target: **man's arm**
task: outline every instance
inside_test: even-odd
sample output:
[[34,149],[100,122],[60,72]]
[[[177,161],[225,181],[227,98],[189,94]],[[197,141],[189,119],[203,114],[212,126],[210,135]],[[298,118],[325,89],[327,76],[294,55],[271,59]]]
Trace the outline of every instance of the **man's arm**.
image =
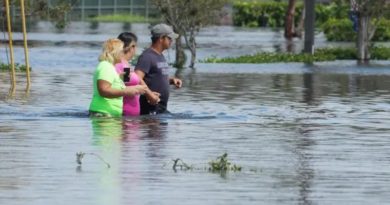
[[170,84],[175,85],[176,88],[181,88],[182,86],[182,80],[178,78],[174,77],[171,77],[169,80]]
[[[148,87],[147,88],[145,94],[145,95],[147,99],[150,104],[155,105],[160,101],[160,97],[159,99],[160,94],[156,92],[151,91]],[[140,84],[143,85],[147,86],[145,82],[144,81],[145,73],[141,70],[136,68],[134,72],[137,74],[141,81]]]

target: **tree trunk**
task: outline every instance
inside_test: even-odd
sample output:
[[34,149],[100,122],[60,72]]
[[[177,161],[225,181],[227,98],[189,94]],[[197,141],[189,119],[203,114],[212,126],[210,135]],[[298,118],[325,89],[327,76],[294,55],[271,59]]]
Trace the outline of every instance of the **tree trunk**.
[[304,25],[305,29],[304,38],[304,53],[314,54],[314,44],[315,36],[314,38],[315,22],[315,1],[311,0],[306,0],[304,1],[305,5],[305,10]]
[[186,61],[186,57],[182,43],[181,39],[181,35],[180,34],[178,38],[177,38],[175,43],[176,47],[176,56],[175,60],[174,67],[179,68],[183,68],[184,65]]
[[294,18],[295,10],[295,6],[296,0],[289,0],[288,7],[285,19],[285,34],[284,34],[287,39],[290,39],[296,36],[295,31]]
[[305,7],[304,5],[302,12],[298,26],[298,27],[295,31],[296,36],[300,38],[302,38],[303,33],[304,29],[305,12]]
[[367,15],[363,13],[359,16],[359,22],[358,39],[357,44],[358,50],[358,54],[357,56],[359,61],[364,62],[368,61],[370,58],[369,48],[370,44],[369,33],[369,29],[370,17]]
[[190,68],[194,68],[196,57],[196,49],[195,32],[192,30],[191,29],[189,40],[189,47],[191,54]]

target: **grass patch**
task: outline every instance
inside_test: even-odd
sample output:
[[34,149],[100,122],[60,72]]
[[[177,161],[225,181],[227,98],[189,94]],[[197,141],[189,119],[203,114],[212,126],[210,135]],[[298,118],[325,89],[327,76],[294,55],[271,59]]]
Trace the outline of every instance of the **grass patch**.
[[[268,63],[291,62],[301,62],[308,63],[325,61],[344,60],[357,60],[357,55],[356,48],[322,48],[316,50],[314,55],[306,54],[281,53],[267,52],[258,53],[253,55],[247,55],[236,57],[219,58],[215,57],[206,58],[205,60],[201,60],[200,62],[205,63]],[[371,60],[390,60],[390,48],[384,47],[375,47],[371,49]]]
[[125,14],[115,14],[113,15],[102,15],[91,18],[88,20],[95,22],[114,22],[133,23],[148,23],[155,22],[158,20],[154,18],[145,18],[144,16]]

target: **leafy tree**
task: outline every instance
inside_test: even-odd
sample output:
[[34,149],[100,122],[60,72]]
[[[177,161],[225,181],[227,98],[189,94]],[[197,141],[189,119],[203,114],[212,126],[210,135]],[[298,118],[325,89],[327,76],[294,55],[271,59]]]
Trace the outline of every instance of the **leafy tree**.
[[357,42],[357,46],[358,54],[357,52],[358,59],[362,61],[366,61],[370,59],[369,49],[371,45],[371,40],[373,37],[377,28],[380,19],[385,16],[390,14],[390,4],[388,0],[374,0],[376,1],[370,0],[335,0],[337,4],[343,2],[351,5],[351,14],[357,16],[357,29],[358,35]]
[[196,58],[196,41],[195,37],[198,32],[200,28],[215,23],[216,17],[220,15],[223,7],[227,2],[227,0],[153,0],[153,2],[157,7],[165,21],[169,24],[173,26],[173,29],[179,34],[179,38],[176,41],[176,63],[175,63],[177,67],[182,67],[185,62],[185,56],[182,44],[181,43],[181,36],[183,36],[186,44],[191,53],[190,67],[194,67],[195,62]]
[[[53,1],[52,5],[49,5],[47,0],[25,0],[26,17],[27,16],[31,18],[35,18],[49,20],[55,23],[57,28],[64,28],[68,22],[66,18],[66,14],[71,11],[72,7],[77,4],[81,0],[61,0]],[[10,6],[20,7],[20,0],[10,0]],[[0,4],[5,8],[5,0],[0,0]]]

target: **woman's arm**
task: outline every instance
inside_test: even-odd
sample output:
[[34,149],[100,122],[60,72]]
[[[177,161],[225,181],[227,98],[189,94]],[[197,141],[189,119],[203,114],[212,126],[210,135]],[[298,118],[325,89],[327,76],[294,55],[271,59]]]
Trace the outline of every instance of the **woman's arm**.
[[107,98],[115,98],[125,96],[132,96],[145,93],[148,88],[144,85],[129,86],[122,90],[114,89],[108,81],[102,80],[98,80],[97,83],[97,88],[101,96]]

